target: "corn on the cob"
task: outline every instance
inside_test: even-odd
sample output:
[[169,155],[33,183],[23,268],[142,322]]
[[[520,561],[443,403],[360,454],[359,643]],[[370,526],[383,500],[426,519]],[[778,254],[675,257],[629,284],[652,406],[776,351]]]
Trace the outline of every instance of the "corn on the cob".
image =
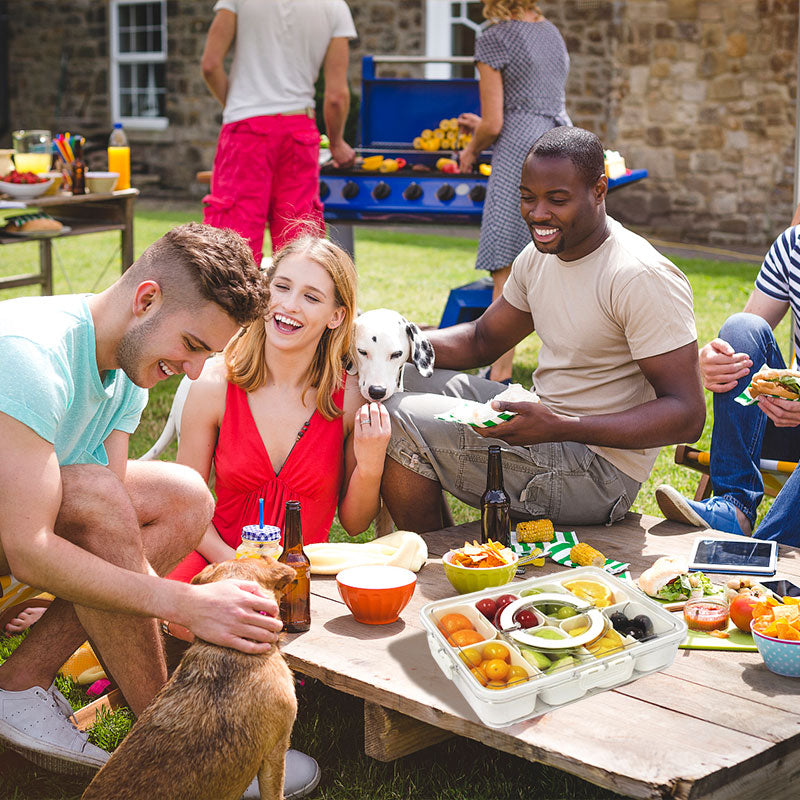
[[590,545],[585,543],[578,543],[571,548],[570,553],[570,559],[576,566],[591,566],[600,567],[604,566],[606,559],[604,555]]
[[548,542],[553,540],[554,536],[554,528],[550,519],[540,519],[529,521],[521,522],[516,525],[517,539],[520,542],[528,543],[539,542]]

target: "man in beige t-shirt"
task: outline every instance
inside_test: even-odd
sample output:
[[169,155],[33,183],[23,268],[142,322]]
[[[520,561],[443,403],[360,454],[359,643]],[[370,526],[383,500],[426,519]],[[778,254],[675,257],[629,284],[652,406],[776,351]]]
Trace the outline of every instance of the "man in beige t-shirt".
[[[558,525],[610,523],[624,516],[651,469],[660,446],[699,438],[706,415],[700,382],[691,289],[685,276],[645,240],[605,215],[606,189],[602,145],[595,135],[583,129],[564,127],[551,130],[536,141],[524,162],[520,190],[522,215],[531,230],[532,243],[517,258],[503,293],[478,320],[429,333],[439,369],[426,381],[406,370],[405,393],[393,396],[387,404],[394,420],[381,491],[397,527],[419,531],[435,530],[450,523],[440,498],[442,488],[477,508],[485,487],[488,444],[502,445],[505,484],[515,516],[548,516]],[[517,415],[497,427],[480,430],[433,419],[453,406],[455,397],[487,402],[505,387],[494,382],[454,371],[486,365],[535,330],[543,342],[533,379],[541,403],[496,403],[496,409],[513,411]]]

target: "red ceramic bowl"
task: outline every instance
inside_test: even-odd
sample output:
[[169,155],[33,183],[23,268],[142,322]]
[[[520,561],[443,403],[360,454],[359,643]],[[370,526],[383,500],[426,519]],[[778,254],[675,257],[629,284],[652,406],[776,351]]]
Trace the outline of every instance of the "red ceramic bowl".
[[352,567],[340,571],[336,577],[338,590],[343,600],[357,621],[368,624],[387,624],[396,621],[412,596],[416,585],[416,575],[410,570],[395,566],[378,565]]

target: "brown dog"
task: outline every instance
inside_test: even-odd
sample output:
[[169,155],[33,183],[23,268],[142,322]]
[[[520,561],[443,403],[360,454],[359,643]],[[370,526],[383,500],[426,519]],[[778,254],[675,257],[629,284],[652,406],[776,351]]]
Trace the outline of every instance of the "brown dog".
[[[196,800],[238,800],[257,773],[261,800],[283,799],[284,761],[297,709],[293,677],[277,646],[262,655],[250,655],[195,639],[171,678],[143,713],[129,734],[84,792],[82,800],[163,800],[181,798]],[[279,600],[280,590],[296,577],[294,569],[271,558],[257,559],[250,558],[210,565],[194,578],[192,583],[206,583],[227,578],[254,580]]]

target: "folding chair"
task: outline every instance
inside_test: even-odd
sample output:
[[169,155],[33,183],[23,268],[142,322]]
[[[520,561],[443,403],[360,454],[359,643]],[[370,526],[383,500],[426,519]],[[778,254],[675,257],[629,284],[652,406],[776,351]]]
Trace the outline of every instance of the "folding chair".
[[[688,445],[677,445],[675,451],[674,460],[676,464],[685,466],[702,474],[694,497],[696,501],[704,500],[712,495],[712,486],[709,472],[710,452],[695,449]],[[761,459],[759,466],[763,479],[765,494],[775,497],[797,466],[796,462],[779,461],[770,459]]]

